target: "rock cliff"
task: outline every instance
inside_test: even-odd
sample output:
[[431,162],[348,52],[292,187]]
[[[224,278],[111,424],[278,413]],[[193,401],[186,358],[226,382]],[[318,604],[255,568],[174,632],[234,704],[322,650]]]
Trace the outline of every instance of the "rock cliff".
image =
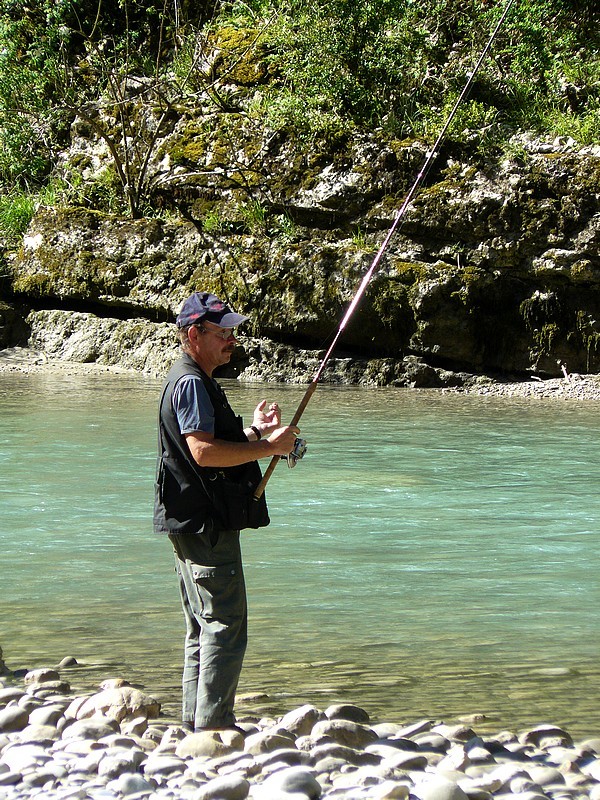
[[[5,345],[28,342],[62,357],[116,363],[152,372],[160,372],[174,353],[173,319],[180,301],[195,289],[212,290],[251,317],[245,347],[235,368],[246,377],[307,380],[392,223],[405,194],[425,159],[425,150],[420,142],[392,140],[379,131],[306,142],[286,133],[265,130],[239,104],[232,109],[187,108],[175,116],[152,150],[148,165],[148,200],[154,215],[135,220],[81,208],[39,208],[18,252],[11,254],[5,290],[10,306],[3,309]],[[525,135],[515,138],[510,155],[484,163],[471,157],[468,146],[447,143],[388,249],[361,305],[344,333],[341,349],[324,379],[369,383],[437,385],[457,380],[457,373],[536,374],[546,376],[600,371],[600,147],[577,148],[572,141],[541,142]],[[75,121],[61,168],[63,177],[91,182],[111,167],[111,154],[80,119]]]

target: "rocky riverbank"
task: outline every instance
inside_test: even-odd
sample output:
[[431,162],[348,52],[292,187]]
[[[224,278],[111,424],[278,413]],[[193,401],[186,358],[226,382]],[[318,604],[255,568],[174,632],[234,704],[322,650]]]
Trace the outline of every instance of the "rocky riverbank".
[[[600,375],[565,374],[563,378],[542,379],[532,376],[530,380],[503,380],[484,375],[455,374],[455,382],[448,380],[445,385],[435,387],[419,385],[419,381],[407,381],[403,384],[409,388],[494,397],[567,400],[574,401],[600,401]],[[75,361],[50,355],[46,352],[22,347],[0,349],[0,373],[46,374],[55,373],[71,374],[130,373],[137,370],[114,364]],[[269,374],[274,374],[277,382],[301,382],[291,360],[286,363],[281,354],[270,370],[264,366],[261,371],[251,367],[239,374],[240,380],[269,380]],[[346,376],[356,373],[364,362],[339,359],[334,364],[343,383],[344,367],[348,370]],[[431,368],[416,364],[413,369],[413,377],[423,373]],[[177,355],[177,348],[173,346],[168,352],[171,359]],[[311,373],[306,371],[305,382],[309,382]],[[311,354],[311,361],[317,362],[317,354]]]
[[373,721],[361,707],[343,703],[321,710],[309,704],[291,710],[281,718],[244,717],[235,729],[189,734],[180,726],[161,719],[159,701],[121,679],[106,679],[96,692],[74,695],[64,675],[77,667],[74,659],[65,659],[58,668],[38,669],[0,679],[0,800],[22,800],[36,797],[45,800],[140,800],[147,797],[189,800],[295,800],[342,797],[362,800],[600,800],[600,736],[575,743],[567,731],[548,722],[520,732],[503,730],[491,735],[478,735],[475,726],[484,719],[476,716],[448,723],[438,720]]

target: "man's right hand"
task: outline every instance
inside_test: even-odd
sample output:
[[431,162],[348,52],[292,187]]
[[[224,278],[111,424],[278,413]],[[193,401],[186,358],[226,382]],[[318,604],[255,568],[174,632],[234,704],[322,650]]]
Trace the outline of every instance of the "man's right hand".
[[296,439],[301,430],[296,426],[284,426],[276,429],[268,438],[268,442],[272,445],[273,455],[287,456],[293,450]]

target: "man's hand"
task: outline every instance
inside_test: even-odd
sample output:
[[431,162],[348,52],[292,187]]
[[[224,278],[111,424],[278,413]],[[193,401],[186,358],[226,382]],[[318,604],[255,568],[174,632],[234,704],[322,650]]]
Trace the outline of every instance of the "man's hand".
[[281,412],[277,403],[271,403],[267,411],[264,410],[268,401],[262,400],[255,409],[253,417],[253,424],[260,432],[262,436],[266,436],[272,433],[281,426]]
[[295,426],[285,426],[276,429],[268,438],[270,445],[274,448],[273,455],[287,456],[293,450],[296,438],[300,432],[299,428]]

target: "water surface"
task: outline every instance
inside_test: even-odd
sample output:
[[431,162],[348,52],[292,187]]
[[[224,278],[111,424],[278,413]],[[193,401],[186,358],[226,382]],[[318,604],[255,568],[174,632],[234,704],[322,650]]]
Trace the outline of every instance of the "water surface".
[[[340,700],[357,702],[377,720],[451,719],[475,713],[487,715],[477,729],[520,728],[543,721],[563,724],[578,737],[600,733],[598,703],[600,608],[599,572],[600,468],[599,403],[466,397],[422,390],[319,387],[300,423],[309,444],[307,456],[293,471],[280,464],[267,488],[273,523],[269,528],[242,534],[250,608],[250,643],[240,688],[240,713],[278,714],[307,701],[322,707]],[[74,686],[87,688],[114,674],[143,685],[161,700],[167,716],[177,717],[183,628],[168,541],[150,533],[156,442],[155,417],[160,383],[153,379],[128,375],[43,376],[0,373],[1,563],[0,645],[10,668],[48,666],[71,654],[83,665],[67,674]],[[248,417],[261,398],[278,399],[289,419],[305,391],[302,387],[244,385],[223,381],[234,407]]]

